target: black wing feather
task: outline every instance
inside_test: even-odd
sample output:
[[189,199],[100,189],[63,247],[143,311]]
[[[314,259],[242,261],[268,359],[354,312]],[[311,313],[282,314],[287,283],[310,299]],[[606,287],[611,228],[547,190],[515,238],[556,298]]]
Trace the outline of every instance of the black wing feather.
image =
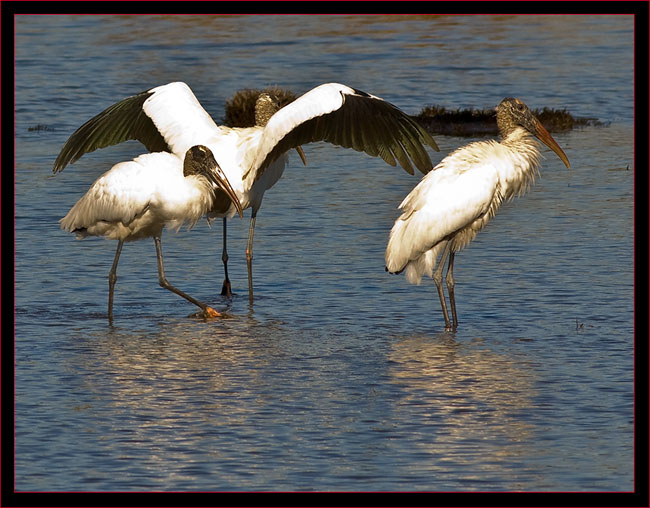
[[297,126],[276,144],[257,170],[256,179],[260,178],[266,168],[282,154],[298,146],[317,141],[325,141],[343,147],[365,152],[372,156],[379,156],[387,163],[395,167],[397,161],[409,174],[414,174],[413,163],[424,175],[434,167],[422,143],[439,150],[432,137],[420,124],[391,104],[358,91],[356,95],[343,95],[345,103],[342,107],[330,113],[313,118]]
[[172,151],[152,121],[146,114],[142,108],[144,103],[154,92],[144,91],[127,98],[109,107],[101,113],[90,119],[75,131],[66,142],[60,152],[54,164],[53,173],[61,171],[69,164],[73,163],[85,154],[101,148],[118,144],[127,140],[138,140],[146,147],[149,152]]

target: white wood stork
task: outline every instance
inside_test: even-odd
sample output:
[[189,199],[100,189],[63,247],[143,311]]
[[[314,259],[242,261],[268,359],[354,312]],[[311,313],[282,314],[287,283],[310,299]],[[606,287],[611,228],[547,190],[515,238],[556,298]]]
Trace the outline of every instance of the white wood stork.
[[237,196],[209,148],[199,145],[188,148],[184,159],[167,152],[147,153],[127,162],[118,163],[96,180],[87,192],[60,221],[61,229],[75,233],[79,240],[88,236],[102,236],[119,241],[109,277],[108,319],[112,323],[114,287],[117,279],[116,270],[123,243],[153,236],[156,248],[160,286],[181,296],[202,309],[205,317],[218,317],[219,313],[171,285],[165,277],[160,239],[163,227],[167,226],[177,230],[187,221],[190,227],[215,205],[228,206],[232,203],[241,216],[243,212]]
[[[252,272],[253,238],[256,217],[266,190],[272,187],[281,176],[288,161],[287,151],[310,142],[323,141],[364,152],[372,156],[378,156],[394,167],[397,161],[409,174],[414,174],[413,164],[423,173],[430,171],[432,164],[423,143],[438,150],[435,141],[420,125],[396,107],[380,98],[337,83],[329,83],[318,86],[275,113],[266,124],[245,128],[230,128],[216,125],[185,83],[175,82],[148,90],[118,102],[85,123],[67,140],[52,168],[55,173],[78,159],[85,153],[130,139],[138,139],[150,151],[168,151],[175,154],[184,154],[189,147],[198,144],[207,145],[217,156],[244,209],[252,207],[247,252],[249,300],[253,300]],[[210,216],[232,217],[236,211],[232,205],[225,209],[214,207]],[[227,280],[226,253],[223,257],[226,270],[225,291]]]
[[[525,192],[539,173],[541,154],[535,136],[556,153],[569,169],[570,163],[564,152],[522,101],[515,98],[505,98],[496,108],[497,122],[502,141],[483,141],[475,142],[458,149],[443,159],[408,195],[399,206],[403,213],[396,221],[390,233],[385,258],[387,272],[398,273],[404,271],[408,282],[419,285],[424,274],[432,277],[436,285],[447,330],[456,330],[458,322],[454,294],[453,266],[455,253],[468,245],[498,210],[502,202]],[[448,264],[446,279],[453,321],[453,329],[448,314],[442,284],[442,272],[447,256]]]

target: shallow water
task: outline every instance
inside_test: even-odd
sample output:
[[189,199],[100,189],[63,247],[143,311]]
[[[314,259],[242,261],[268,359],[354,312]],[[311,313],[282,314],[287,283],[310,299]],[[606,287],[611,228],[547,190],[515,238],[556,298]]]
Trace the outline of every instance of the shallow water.
[[[428,490],[620,491],[633,489],[633,183],[633,22],[631,16],[242,17],[20,16],[16,18],[15,313],[15,489],[20,491],[191,490]],[[55,177],[50,170],[57,153],[74,129],[115,101],[150,87],[179,79],[188,82],[206,109],[220,122],[225,101],[240,89],[277,85],[301,93],[323,82],[338,81],[385,98],[413,115],[426,105],[484,108],[514,94],[534,108],[547,106],[610,122],[608,128],[586,128],[555,136],[572,163],[571,172],[547,149],[539,180],[527,195],[504,206],[484,231],[456,259],[456,296],[461,323],[456,333],[446,333],[432,281],[414,287],[384,271],[384,248],[400,202],[419,179],[366,155],[320,143],[305,146],[308,168],[294,156],[282,180],[267,195],[257,220],[254,267],[255,304],[249,308],[244,253],[249,219],[229,221],[230,274],[236,296],[231,302],[221,298],[221,222],[163,235],[167,277],[173,284],[231,314],[230,319],[206,321],[188,318],[193,306],[158,286],[153,241],[126,244],[120,259],[113,328],[106,321],[107,277],[116,243],[99,239],[76,241],[56,223],[103,171],[144,151],[135,141],[90,154]],[[434,163],[469,139],[436,136],[441,153],[431,153]]]

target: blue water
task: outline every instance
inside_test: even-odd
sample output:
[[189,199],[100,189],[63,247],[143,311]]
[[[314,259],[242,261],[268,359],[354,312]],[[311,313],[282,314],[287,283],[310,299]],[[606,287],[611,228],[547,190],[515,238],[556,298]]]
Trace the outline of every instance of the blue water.
[[[16,20],[15,305],[15,489],[20,491],[259,490],[629,491],[633,489],[633,355],[634,349],[633,222],[633,20],[631,16],[224,16],[18,16]],[[282,180],[267,195],[257,220],[254,267],[256,303],[248,305],[245,255],[248,218],[229,221],[230,272],[236,297],[230,302],[219,296],[222,278],[220,222],[162,235],[167,275],[171,283],[231,315],[229,319],[206,321],[190,318],[192,305],[158,286],[153,241],[127,243],[120,258],[113,328],[106,322],[107,279],[116,243],[99,239],[78,240],[59,229],[58,221],[103,171],[144,151],[135,141],[95,152],[53,177],[52,164],[65,140],[83,122],[125,96],[175,80],[185,80],[218,123],[224,117],[224,102],[240,89],[278,85],[298,93],[333,80],[381,96],[413,115],[431,103],[451,107],[493,107],[505,96],[518,96],[533,108],[552,107],[608,122],[608,127],[589,127],[554,136],[571,160],[571,172],[547,149],[540,179],[527,195],[508,204],[456,259],[455,273],[460,326],[455,333],[446,332],[432,281],[414,287],[384,271],[384,248],[400,202],[419,179],[366,155],[321,143],[305,146],[308,168],[294,156]],[[470,139],[436,136],[441,152],[431,154],[435,163]]]

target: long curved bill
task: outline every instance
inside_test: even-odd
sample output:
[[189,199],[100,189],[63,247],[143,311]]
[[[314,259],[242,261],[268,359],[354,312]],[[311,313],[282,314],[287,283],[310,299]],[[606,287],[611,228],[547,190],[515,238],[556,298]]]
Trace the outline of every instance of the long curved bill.
[[304,165],[306,166],[307,164],[306,158],[303,150],[301,146],[297,146],[295,149],[299,155]]
[[208,172],[208,178],[218,187],[226,193],[233,203],[240,217],[243,218],[243,208],[236,194],[223,171],[217,162],[215,167],[212,171]]
[[552,150],[556,153],[568,169],[570,169],[570,164],[568,159],[565,153],[553,138],[550,134],[543,126],[539,120],[535,119],[536,123],[536,137],[545,144]]

